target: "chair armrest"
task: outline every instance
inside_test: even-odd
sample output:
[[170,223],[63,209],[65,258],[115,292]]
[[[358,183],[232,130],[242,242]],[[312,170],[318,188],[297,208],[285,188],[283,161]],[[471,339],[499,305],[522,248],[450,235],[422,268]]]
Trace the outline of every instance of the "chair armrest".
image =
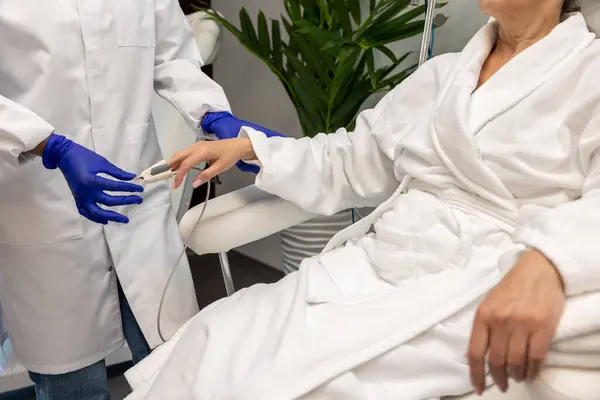
[[532,399],[563,400],[592,399],[597,398],[600,391],[600,370],[596,369],[556,368],[544,368],[540,374],[539,378],[527,385]]
[[189,210],[183,217],[179,225],[181,238],[196,254],[220,253],[261,239],[290,227],[314,218],[317,215],[304,211],[299,207],[280,198],[262,191],[252,185],[219,197],[209,201],[204,215],[200,223],[196,223],[202,211],[204,204],[198,205]]

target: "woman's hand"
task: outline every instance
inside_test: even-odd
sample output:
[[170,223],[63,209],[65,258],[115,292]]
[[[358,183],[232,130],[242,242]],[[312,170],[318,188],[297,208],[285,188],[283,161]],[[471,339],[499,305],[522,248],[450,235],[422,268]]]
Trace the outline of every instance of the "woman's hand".
[[468,352],[471,380],[477,393],[481,394],[485,388],[485,364],[487,355],[491,375],[500,389],[504,392],[508,389],[508,376],[519,382],[525,380],[533,380],[538,376],[558,325],[565,303],[565,297],[562,279],[553,264],[538,251],[531,250],[524,253],[514,267],[506,276],[489,294],[479,307],[475,319]]
[[[286,137],[285,135],[268,129],[250,122],[239,119],[227,112],[208,112],[203,118],[201,128],[206,132],[214,135],[220,140],[232,139],[238,137],[241,129],[244,127],[249,127],[261,132],[270,138],[273,137]],[[260,168],[256,165],[247,164],[241,161],[235,164],[241,171],[254,173],[257,174],[260,172]]]
[[186,149],[175,154],[168,162],[170,169],[177,172],[174,183],[173,188],[178,188],[181,184],[186,174],[196,165],[205,161],[209,164],[209,168],[200,173],[194,180],[194,187],[198,187],[214,177],[234,166],[239,160],[252,160],[256,158],[250,139],[244,138],[232,139],[209,142],[198,142]]

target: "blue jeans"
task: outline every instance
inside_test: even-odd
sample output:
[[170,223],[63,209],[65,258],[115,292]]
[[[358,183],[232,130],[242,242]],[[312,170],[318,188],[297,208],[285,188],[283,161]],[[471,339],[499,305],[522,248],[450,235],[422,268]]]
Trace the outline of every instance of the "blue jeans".
[[[79,370],[59,375],[46,375],[34,373],[28,373],[35,384],[35,388],[37,400],[110,400],[110,395],[105,361],[103,360]],[[150,354],[151,350],[143,335],[119,283],[118,289],[123,329],[124,335],[132,354],[134,365]]]

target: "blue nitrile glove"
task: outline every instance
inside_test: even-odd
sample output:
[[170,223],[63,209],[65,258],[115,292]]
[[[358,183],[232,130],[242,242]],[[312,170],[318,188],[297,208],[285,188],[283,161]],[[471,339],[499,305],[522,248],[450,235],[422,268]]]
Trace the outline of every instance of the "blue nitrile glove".
[[63,174],[73,194],[79,213],[86,218],[97,223],[106,224],[110,221],[125,223],[129,222],[127,217],[118,213],[100,208],[98,204],[109,206],[118,206],[136,204],[141,204],[143,200],[140,196],[133,195],[127,196],[114,196],[108,195],[103,191],[120,192],[143,192],[143,186],[104,178],[96,174],[103,173],[120,180],[132,180],[136,175],[124,171],[115,166],[103,157],[84,147],[60,135],[52,134],[48,140],[42,155],[43,165],[49,169],[59,168]]
[[[240,130],[244,126],[250,127],[262,132],[268,137],[287,137],[284,135],[279,133],[265,128],[247,121],[241,120],[235,117],[231,114],[227,112],[215,112],[213,113],[207,113],[203,119],[201,125],[202,129],[206,132],[214,135],[220,140],[237,138]],[[245,172],[250,172],[257,173],[261,170],[258,166],[248,164],[240,160],[236,165],[239,169]]]

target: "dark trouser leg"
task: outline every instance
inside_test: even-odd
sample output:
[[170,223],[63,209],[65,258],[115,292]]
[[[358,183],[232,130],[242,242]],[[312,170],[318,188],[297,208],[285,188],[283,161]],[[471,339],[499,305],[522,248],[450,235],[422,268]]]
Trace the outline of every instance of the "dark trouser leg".
[[76,371],[58,375],[48,375],[33,373],[28,373],[35,385],[37,400],[110,400],[110,395],[106,371],[106,366],[104,360],[92,365]]
[[138,324],[126,298],[119,282],[118,289],[120,306],[123,329],[124,335],[132,354],[134,364],[136,364],[142,360],[152,352]]
[[[105,360],[102,360],[92,365],[73,372],[57,375],[49,375],[33,373],[28,373],[35,384],[37,400],[110,400]],[[120,285],[118,283],[118,292],[124,336],[132,353],[134,364],[139,362],[150,354],[151,350],[136,320]]]

